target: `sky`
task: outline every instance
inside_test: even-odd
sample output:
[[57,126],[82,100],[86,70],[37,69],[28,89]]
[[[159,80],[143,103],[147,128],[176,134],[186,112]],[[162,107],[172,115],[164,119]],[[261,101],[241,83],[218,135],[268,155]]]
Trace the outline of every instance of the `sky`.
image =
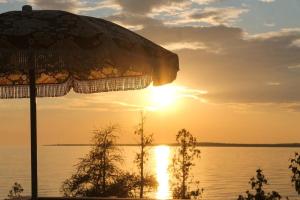
[[[144,110],[146,117],[146,133],[154,133],[154,142],[161,143],[174,142],[176,133],[182,128],[186,128],[202,142],[267,143],[300,142],[300,11],[300,0],[101,0],[0,0],[0,13],[12,10],[21,10],[22,5],[29,4],[35,9],[59,9],[82,15],[86,15],[106,19],[129,29],[178,54],[180,62],[180,69],[176,80],[171,84],[157,88],[150,87],[143,90],[82,95],[71,92],[66,96],[57,98],[41,98],[37,99],[38,121],[38,144],[75,143],[89,143],[93,130],[112,124],[119,124],[119,143],[133,143],[137,141],[134,131],[139,121],[139,110]],[[29,117],[29,99],[24,99],[0,100],[0,145],[28,145],[30,136]]]

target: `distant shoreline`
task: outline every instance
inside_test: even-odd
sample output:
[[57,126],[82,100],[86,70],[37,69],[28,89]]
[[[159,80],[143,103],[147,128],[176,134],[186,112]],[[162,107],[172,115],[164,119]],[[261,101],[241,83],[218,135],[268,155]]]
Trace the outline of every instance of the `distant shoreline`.
[[[221,143],[205,142],[201,142],[196,146],[203,147],[285,147],[296,148],[300,148],[300,143],[285,143],[267,144],[252,144],[234,143]],[[92,146],[92,144],[48,144],[46,145],[42,145],[45,146]],[[158,144],[153,144],[150,146],[158,146],[162,145],[173,146],[178,146],[178,144],[176,143],[168,143],[170,144],[164,143],[156,143]],[[116,146],[139,146],[139,144],[116,144]]]

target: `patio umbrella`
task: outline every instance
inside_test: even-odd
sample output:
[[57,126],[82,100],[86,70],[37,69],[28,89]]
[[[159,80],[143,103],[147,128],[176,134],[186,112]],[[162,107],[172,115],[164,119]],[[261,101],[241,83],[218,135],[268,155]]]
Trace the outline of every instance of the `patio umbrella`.
[[147,87],[152,81],[154,85],[160,85],[172,82],[176,77],[179,67],[177,55],[130,31],[120,26],[102,19],[79,15],[57,10],[41,10],[33,11],[30,5],[26,5],[19,11],[13,11],[0,14],[0,98],[30,98],[31,140],[31,167],[32,189],[32,198],[37,200],[37,165],[36,112],[36,97],[54,97],[66,95],[72,88],[75,93],[92,93],[125,90],[139,89]]

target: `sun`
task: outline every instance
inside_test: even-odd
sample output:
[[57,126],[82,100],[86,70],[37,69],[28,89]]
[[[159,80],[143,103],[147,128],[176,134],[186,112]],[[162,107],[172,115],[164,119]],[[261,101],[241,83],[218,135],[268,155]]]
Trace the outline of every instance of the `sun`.
[[179,97],[179,94],[178,89],[176,86],[168,85],[163,85],[165,86],[160,86],[156,87],[150,86],[149,91],[149,105],[150,103],[149,109],[154,110],[162,109],[170,107],[175,105],[176,102]]
[[144,101],[143,108],[150,111],[164,111],[178,109],[182,108],[183,104],[184,103],[185,103],[190,99],[194,100],[198,100],[204,103],[208,102],[207,101],[203,96],[207,94],[208,93],[206,90],[202,90],[189,88],[185,86],[176,85],[172,84],[167,84],[169,85],[158,86],[154,86],[152,85],[147,88],[144,92],[145,92],[143,96]]

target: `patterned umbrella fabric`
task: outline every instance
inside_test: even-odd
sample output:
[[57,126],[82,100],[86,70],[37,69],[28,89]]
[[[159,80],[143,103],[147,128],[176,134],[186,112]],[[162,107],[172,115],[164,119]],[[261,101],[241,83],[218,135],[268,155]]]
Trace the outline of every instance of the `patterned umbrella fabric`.
[[[32,11],[31,6],[24,6],[22,11],[13,11],[0,14],[0,98],[24,98],[29,97],[29,78],[28,69],[34,66],[36,76],[36,97],[49,97],[66,95],[71,89],[79,93],[89,93],[146,88],[152,81],[155,86],[171,82],[175,79],[179,67],[177,55],[130,31],[120,26],[102,19],[79,15],[57,10],[48,10]],[[30,67],[29,60],[31,56],[35,65]]]

